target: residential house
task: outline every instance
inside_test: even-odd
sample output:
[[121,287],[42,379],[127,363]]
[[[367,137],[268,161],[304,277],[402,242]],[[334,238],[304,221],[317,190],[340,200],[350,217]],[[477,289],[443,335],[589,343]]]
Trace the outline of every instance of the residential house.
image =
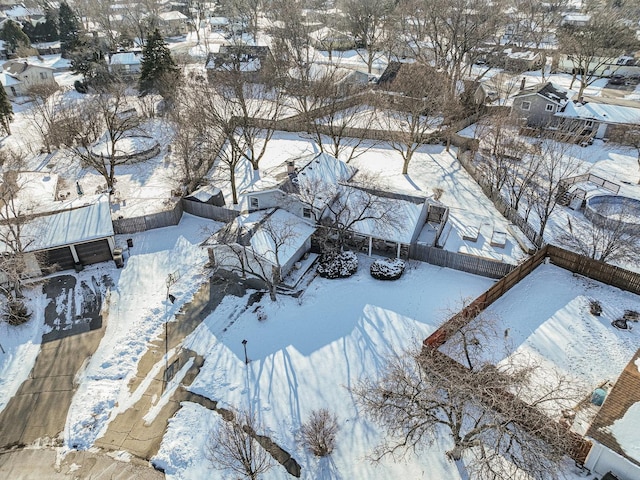
[[633,127],[637,128],[640,123],[640,102],[628,100],[602,97],[585,97],[581,101],[568,103],[562,111],[557,113],[558,117],[565,119],[586,130],[595,131],[595,138],[600,139],[610,138],[615,130]]
[[621,480],[628,480],[640,478],[640,430],[639,426],[640,418],[640,349],[627,365],[608,394],[585,435],[593,441],[593,445],[585,462],[585,467],[598,476],[603,476],[611,472],[617,478]]
[[522,89],[515,95],[511,109],[512,116],[520,120],[523,126],[538,128],[548,127],[554,125],[557,119],[555,115],[565,107],[569,99],[568,92],[550,82],[546,82]]
[[110,56],[108,65],[109,71],[115,75],[125,78],[137,77],[140,74],[141,70],[142,53],[137,51],[133,51],[131,52],[122,52],[116,53]]
[[224,270],[241,274],[242,276],[251,275],[257,276],[272,282],[278,283],[293,269],[295,265],[311,247],[311,238],[316,229],[312,222],[304,221],[283,209],[273,208],[239,216],[204,243],[209,247],[209,255],[214,265]]
[[9,98],[18,97],[24,95],[22,84],[17,78],[5,72],[0,72],[0,82],[6,93]]
[[186,35],[188,32],[188,17],[179,11],[174,10],[167,12],[163,12],[158,15],[158,26],[161,33],[164,37],[172,37]]
[[4,72],[10,75],[16,79],[21,83],[21,89],[22,93],[26,93],[31,87],[48,83],[56,83],[54,77],[55,69],[44,65],[37,65],[26,60],[10,60],[4,63],[3,68]]
[[[423,229],[427,227],[428,217],[441,209],[441,205],[421,197],[377,190],[367,190],[349,182],[356,173],[355,168],[325,153],[304,156],[287,161],[286,169],[276,176],[266,177],[256,184],[251,191],[242,193],[242,202],[246,202],[250,212],[266,208],[281,207],[299,218],[316,223],[321,223],[327,218],[330,224],[337,219],[333,216],[352,215],[365,205],[369,205],[366,219],[352,223],[347,242],[354,248],[370,254],[374,252],[407,257],[409,246],[416,242]],[[350,218],[338,218],[338,223],[349,224],[354,220]],[[446,221],[446,215],[438,217]],[[394,214],[383,214],[383,210]],[[440,228],[433,228],[435,233]]]
[[216,72],[222,72],[229,71],[238,72],[244,76],[247,81],[258,81],[262,75],[267,69],[272,59],[270,49],[266,46],[244,45],[222,45],[218,52],[211,52],[208,56],[205,65],[210,80]]

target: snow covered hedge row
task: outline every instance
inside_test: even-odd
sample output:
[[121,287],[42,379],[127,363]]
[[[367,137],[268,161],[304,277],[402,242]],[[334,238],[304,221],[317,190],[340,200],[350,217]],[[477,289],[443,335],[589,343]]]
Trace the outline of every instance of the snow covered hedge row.
[[345,278],[351,276],[357,271],[358,261],[356,254],[350,251],[346,251],[336,254],[337,253],[324,254],[320,259],[317,269],[318,274],[323,277],[332,279],[339,278]]
[[405,262],[397,258],[392,259],[380,259],[376,260],[371,264],[370,271],[372,277],[381,280],[397,280],[402,274],[405,267]]

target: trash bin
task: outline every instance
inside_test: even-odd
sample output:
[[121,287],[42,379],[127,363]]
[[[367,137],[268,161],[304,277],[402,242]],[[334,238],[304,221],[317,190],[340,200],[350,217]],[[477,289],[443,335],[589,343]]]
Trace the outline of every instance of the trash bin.
[[127,239],[127,244],[128,248],[132,248],[133,246],[133,240],[134,239],[131,238]]
[[113,254],[113,259],[117,268],[122,268],[124,267],[124,263],[123,252],[122,248],[115,248]]

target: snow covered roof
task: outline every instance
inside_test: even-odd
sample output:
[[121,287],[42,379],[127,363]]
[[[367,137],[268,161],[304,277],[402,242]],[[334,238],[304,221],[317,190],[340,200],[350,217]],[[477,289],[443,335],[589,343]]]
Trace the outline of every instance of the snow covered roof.
[[617,124],[628,124],[635,125],[640,124],[640,104],[636,107],[591,102],[583,103],[577,103],[569,102],[563,111],[556,113],[557,116],[568,118],[575,118],[587,120],[593,120],[604,123]]
[[3,73],[0,73],[0,83],[1,83],[3,87],[9,86],[13,86],[21,84],[22,82],[13,76],[5,72],[1,72]]
[[199,188],[190,194],[187,198],[192,197],[204,203],[211,199],[213,197],[220,194],[221,190],[218,188],[211,185],[204,185]]
[[586,435],[591,437],[611,450],[640,465],[640,420],[640,350],[637,351],[633,359],[629,362],[608,394],[604,402]]
[[31,68],[38,68],[50,70],[54,70],[53,68],[46,65],[40,64],[36,64],[26,60],[10,60],[5,62],[2,69],[12,74],[20,74]]
[[538,95],[542,96],[548,100],[556,103],[562,105],[569,100],[568,91],[557,85],[550,82],[544,82],[522,90],[515,96],[520,97],[532,95]]
[[109,202],[102,196],[100,200],[90,205],[74,209],[66,210],[43,216],[37,217],[23,225],[21,237],[24,245],[28,245],[25,251],[37,251],[109,237],[114,235]]
[[[270,209],[272,210],[259,211],[239,216],[226,228],[217,234],[218,241],[224,239],[224,243],[234,239],[250,247],[255,254],[276,265],[276,241],[283,244],[278,246],[278,257],[280,266],[286,264],[314,232],[316,228],[298,217],[282,209]],[[264,227],[268,222],[269,228]]]
[[367,216],[377,217],[382,213],[382,209],[393,212],[392,217],[381,220],[373,218],[365,219],[354,223],[351,230],[359,234],[393,242],[405,244],[410,244],[417,227],[424,204],[418,204],[405,200],[379,197],[378,201],[368,202],[366,196],[371,194],[349,186],[344,186],[345,192],[340,194],[340,200],[347,203],[345,211],[352,212],[358,212],[364,202],[370,203]]
[[110,65],[139,65],[142,59],[142,55],[137,52],[123,52],[114,54],[110,58]]
[[182,13],[178,11],[171,11],[167,12],[164,12],[159,14],[159,18],[164,21],[185,21],[189,18],[188,17]]

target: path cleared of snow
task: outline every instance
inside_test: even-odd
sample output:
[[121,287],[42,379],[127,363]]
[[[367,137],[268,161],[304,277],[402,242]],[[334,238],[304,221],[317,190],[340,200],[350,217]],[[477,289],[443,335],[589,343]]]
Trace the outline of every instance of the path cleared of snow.
[[[161,334],[164,322],[173,320],[180,307],[190,299],[207,277],[207,272],[203,267],[207,260],[206,250],[198,245],[212,232],[220,228],[221,224],[185,214],[179,225],[150,231],[130,236],[134,244],[123,270],[113,270],[114,285],[108,295],[108,309],[104,314],[106,329],[100,345],[78,380],[80,384],[69,411],[65,431],[65,445],[81,449],[90,448],[95,440],[103,434],[112,418],[117,414],[119,405],[130,405],[131,395],[127,385],[136,373],[138,362],[154,339]],[[170,288],[177,301],[172,305],[167,299],[166,280],[169,274],[179,273],[180,280]]]
[[[367,457],[381,439],[381,431],[359,415],[349,388],[366,376],[375,375],[383,364],[385,357],[422,342],[448,315],[448,310],[459,308],[462,297],[474,297],[491,285],[492,280],[413,261],[399,282],[374,281],[367,270],[372,259],[360,255],[360,270],[353,278],[338,280],[315,278],[300,300],[281,296],[275,304],[265,298],[259,305],[267,320],[258,321],[254,305],[245,310],[246,298],[228,297],[185,342],[186,347],[206,356],[206,361],[189,390],[218,401],[221,407],[250,410],[265,429],[265,433],[291,454],[302,466],[304,478],[322,479],[457,478],[455,466],[447,461],[443,453],[444,446],[396,463],[388,459],[375,466]],[[228,478],[225,474],[212,470],[205,457],[206,434],[219,419],[219,415],[192,404],[187,403],[171,422],[160,451],[153,461],[164,468],[169,479]],[[313,409],[327,408],[338,416],[341,427],[336,450],[329,460],[319,462],[296,441],[296,432]],[[284,469],[277,464],[264,478],[288,478]],[[245,338],[250,363],[246,366],[242,342]],[[228,320],[236,318],[232,326],[228,326]]]

